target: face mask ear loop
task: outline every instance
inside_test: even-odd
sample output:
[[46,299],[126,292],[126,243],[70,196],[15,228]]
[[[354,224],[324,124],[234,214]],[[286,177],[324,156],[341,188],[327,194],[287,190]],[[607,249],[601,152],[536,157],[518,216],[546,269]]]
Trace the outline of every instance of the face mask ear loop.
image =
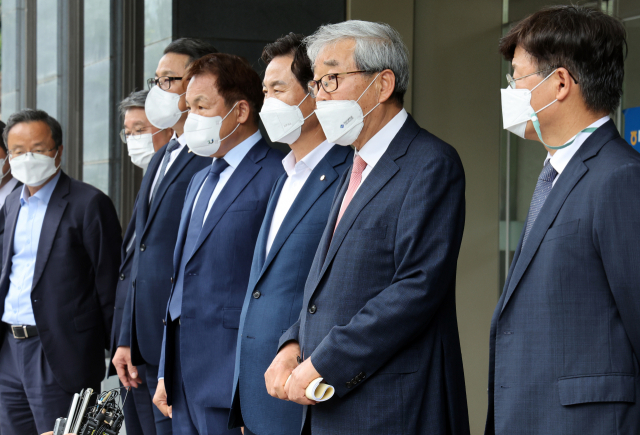
[[[55,163],[55,157],[56,159],[59,152],[59,149],[56,149],[56,153],[54,157],[53,158]],[[56,171],[59,170],[62,164],[62,160],[59,165],[56,167]]]
[[[238,123],[232,132],[228,134],[228,135],[221,139],[220,138],[220,142],[221,142],[232,135],[237,129],[240,125],[240,123]],[[238,102],[236,102],[232,108],[222,120],[223,122],[235,108],[237,106]]]
[[296,107],[300,108],[298,107],[308,98],[310,94],[308,92],[305,97],[303,99]]
[[532,88],[530,92],[532,92],[543,83],[553,75],[557,70],[557,68],[556,68],[544,79],[533,88]]
[[[303,99],[296,107],[299,109],[299,106],[309,97],[310,93],[307,93],[305,97]],[[314,110],[307,116],[303,118],[303,121],[305,121],[315,113],[315,110]],[[302,113],[301,111],[300,113]]]
[[161,132],[167,129],[165,127],[164,129],[160,129],[160,130],[152,134],[152,137]]
[[359,101],[362,97],[372,85],[377,79],[381,73],[381,72],[377,74],[377,75],[374,79],[367,87],[363,92],[360,97],[356,100],[356,102],[360,102]]

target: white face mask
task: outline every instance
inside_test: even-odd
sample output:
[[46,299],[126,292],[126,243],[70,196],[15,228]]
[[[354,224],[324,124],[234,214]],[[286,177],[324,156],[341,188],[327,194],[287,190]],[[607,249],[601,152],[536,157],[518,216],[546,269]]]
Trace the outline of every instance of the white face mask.
[[164,130],[161,130],[153,134],[148,133],[135,136],[127,136],[127,143],[128,153],[133,164],[143,169],[146,169],[155,152],[153,144],[153,136]]
[[525,134],[527,122],[531,120],[541,142],[544,144],[542,138],[537,114],[551,105],[555,103],[557,99],[537,111],[534,110],[531,105],[531,97],[533,91],[555,73],[556,69],[531,90],[525,89],[514,89],[509,86],[505,89],[501,89],[502,110],[503,120],[503,128],[520,137],[525,138]]
[[220,131],[222,123],[234,109],[238,103],[236,103],[223,119],[221,116],[207,117],[191,113],[188,116],[184,128],[184,134],[187,145],[192,152],[199,156],[208,157],[214,154],[219,150],[221,142],[233,134],[240,125],[239,122],[231,133],[223,138],[220,138]]
[[50,177],[56,173],[60,166],[55,166],[55,160],[59,152],[53,157],[28,152],[24,154],[10,159],[10,164],[13,177],[27,186],[39,186],[46,182]]
[[307,98],[309,95],[308,93],[301,102],[296,106],[291,106],[276,98],[267,98],[264,103],[260,113],[264,126],[272,142],[278,142],[285,143],[289,145],[297,141],[301,134],[301,128],[305,120],[315,113],[311,112],[305,119],[299,107]]
[[380,73],[376,77],[367,87],[357,100],[338,100],[318,101],[316,104],[316,114],[323,130],[326,136],[328,142],[345,146],[350,145],[357,139],[364,125],[364,118],[370,114],[380,103],[376,104],[365,116],[358,102],[376,80]]
[[179,108],[180,97],[185,94],[177,94],[165,91],[158,86],[153,86],[149,92],[145,101],[145,113],[150,123],[157,128],[164,129],[173,127],[179,120],[183,112]]

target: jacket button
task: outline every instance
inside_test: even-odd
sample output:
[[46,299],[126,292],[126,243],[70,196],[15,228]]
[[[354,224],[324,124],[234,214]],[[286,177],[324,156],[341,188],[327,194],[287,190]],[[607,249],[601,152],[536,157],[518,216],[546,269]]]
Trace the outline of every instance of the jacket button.
[[346,383],[346,388],[348,389],[352,388],[353,385],[351,381],[350,381]]
[[173,283],[173,277],[170,277],[170,282]]
[[125,274],[123,273],[120,274],[120,279],[121,281],[125,279]]
[[140,249],[140,251],[145,251],[146,247],[145,244],[141,244]]
[[302,360],[301,356],[298,355],[296,359],[297,359],[297,363],[300,364],[302,364],[303,360]]
[[260,298],[261,294],[261,292],[256,290],[257,291],[253,292],[253,298],[257,299]]
[[312,305],[308,310],[309,313],[312,314],[316,313],[317,309],[316,305]]
[[163,318],[162,321],[163,325],[167,326],[166,325],[166,319]]

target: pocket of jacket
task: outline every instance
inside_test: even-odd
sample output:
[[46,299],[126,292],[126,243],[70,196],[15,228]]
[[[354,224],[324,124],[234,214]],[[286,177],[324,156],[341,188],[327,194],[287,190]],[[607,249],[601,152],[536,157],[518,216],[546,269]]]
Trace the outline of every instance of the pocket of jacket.
[[239,329],[239,323],[241,312],[241,308],[223,308],[223,327],[229,329]]
[[74,316],[74,321],[75,327],[78,332],[84,331],[92,328],[100,326],[102,322],[102,314],[100,310],[94,309],[75,317]]
[[544,242],[574,234],[578,232],[580,219],[571,221],[557,225],[556,225],[548,229],[542,242]]
[[624,402],[635,403],[635,379],[634,375],[628,374],[594,374],[581,376],[563,377],[558,379],[558,387],[560,402],[564,406],[586,403],[605,402]]
[[227,212],[248,211],[255,210],[257,207],[258,201],[239,201],[234,203],[228,208]]

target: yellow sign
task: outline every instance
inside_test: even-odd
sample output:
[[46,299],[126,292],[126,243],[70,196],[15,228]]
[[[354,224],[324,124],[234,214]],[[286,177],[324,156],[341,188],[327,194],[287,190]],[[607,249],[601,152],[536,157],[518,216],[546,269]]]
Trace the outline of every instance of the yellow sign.
[[638,140],[638,131],[631,131],[631,135],[630,140],[631,145],[634,146],[637,144]]

